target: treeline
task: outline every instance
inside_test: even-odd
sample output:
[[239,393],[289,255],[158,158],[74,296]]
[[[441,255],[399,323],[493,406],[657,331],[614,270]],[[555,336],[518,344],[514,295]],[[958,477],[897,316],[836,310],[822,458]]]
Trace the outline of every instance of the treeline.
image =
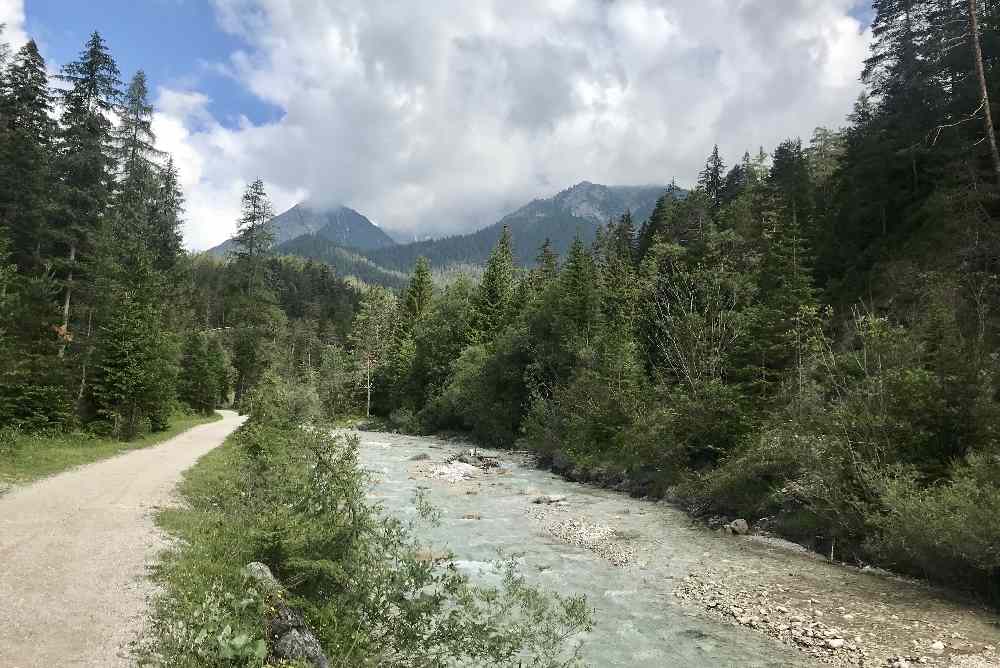
[[373,407],[404,430],[465,430],[489,445],[528,447],[569,476],[603,482],[638,494],[674,497],[698,513],[743,516],[839,559],[879,564],[1000,597],[1000,445],[997,440],[997,184],[1000,173],[985,96],[996,84],[998,10],[994,3],[886,0],[875,3],[874,46],[862,77],[868,86],[842,130],[817,129],[807,146],[793,139],[727,167],[715,148],[694,190],[683,201],[663,196],[649,221],[637,230],[629,215],[609,224],[590,247],[578,241],[562,259],[544,245],[533,268],[521,271],[512,259],[510,234],[501,235],[479,285],[458,281],[435,295],[422,264],[400,298],[374,291],[361,304],[352,339],[367,351]]
[[33,40],[14,53],[0,47],[0,430],[27,432],[82,429],[123,438],[167,428],[171,415],[185,407],[204,412],[241,400],[270,368],[290,376],[307,375],[329,365],[328,345],[346,339],[358,293],[324,264],[268,255],[270,210],[261,182],[252,183],[244,197],[239,249],[227,263],[182,251],[183,196],[172,160],[156,147],[146,78],[139,70],[126,86],[102,36],[94,32],[78,56],[52,80]]

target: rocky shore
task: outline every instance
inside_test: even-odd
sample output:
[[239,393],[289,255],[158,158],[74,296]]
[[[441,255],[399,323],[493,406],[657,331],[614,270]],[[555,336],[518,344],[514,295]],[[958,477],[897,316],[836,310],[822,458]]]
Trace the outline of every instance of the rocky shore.
[[[924,665],[963,668],[1000,667],[1000,617],[965,600],[951,599],[948,593],[885,572],[842,565],[765,532],[740,519],[714,518],[693,523],[689,531],[718,536],[711,551],[687,569],[685,577],[673,581],[672,594],[676,603],[698,616],[708,616],[754,633],[763,634],[825,665],[894,668],[913,668]],[[588,504],[573,494],[555,494],[543,488],[522,489],[524,513],[552,538],[586,549],[617,568],[632,570],[641,579],[653,571],[663,536],[633,535],[628,528],[630,516],[653,516],[666,502],[623,499],[621,514],[591,516]],[[490,486],[501,485],[509,465],[474,450],[446,455],[441,462],[422,457],[410,462],[410,476],[446,484],[456,494],[489,494]],[[598,476],[594,482],[638,497],[647,487],[641,480]],[[527,454],[504,453],[522,466],[539,465]],[[567,477],[582,482],[595,474],[575,469]]]

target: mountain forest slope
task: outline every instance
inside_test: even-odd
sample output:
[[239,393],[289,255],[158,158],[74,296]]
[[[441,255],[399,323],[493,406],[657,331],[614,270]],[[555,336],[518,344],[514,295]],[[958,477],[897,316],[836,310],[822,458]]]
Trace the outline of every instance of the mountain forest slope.
[[[426,257],[434,268],[442,269],[459,264],[484,264],[505,226],[511,231],[514,257],[522,265],[531,264],[545,240],[550,240],[554,251],[564,255],[576,237],[589,244],[601,226],[629,211],[637,224],[648,218],[658,199],[667,190],[666,186],[609,186],[582,182],[549,198],[536,200],[505,216],[497,223],[472,233],[381,248],[365,252],[366,256],[381,267],[407,273],[419,257]],[[681,196],[684,192],[675,188],[676,195]]]

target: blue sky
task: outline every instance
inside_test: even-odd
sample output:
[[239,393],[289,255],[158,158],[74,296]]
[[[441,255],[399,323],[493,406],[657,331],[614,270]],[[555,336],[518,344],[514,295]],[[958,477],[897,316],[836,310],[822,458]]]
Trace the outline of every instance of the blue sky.
[[203,249],[231,235],[245,184],[262,177],[277,211],[306,200],[319,206],[348,205],[400,236],[442,235],[486,226],[531,199],[550,196],[583,180],[614,185],[693,181],[715,143],[729,164],[748,150],[769,149],[791,136],[808,140],[816,126],[841,127],[861,88],[858,78],[870,41],[870,2],[863,0],[307,0],[0,0],[0,15],[14,44],[32,36],[55,68],[75,58],[93,29],[103,34],[126,79],[141,67],[152,84],[158,145],[175,158],[187,199],[185,237],[190,248]]
[[25,30],[41,44],[45,57],[54,63],[62,64],[75,58],[92,31],[97,29],[106,40],[126,81],[137,69],[144,69],[153,87],[164,86],[174,89],[194,89],[206,94],[210,99],[208,109],[222,125],[235,126],[241,114],[256,124],[275,121],[282,112],[249,93],[241,83],[221,70],[233,52],[249,48],[238,37],[228,34],[219,27],[212,4],[207,0],[27,0]]

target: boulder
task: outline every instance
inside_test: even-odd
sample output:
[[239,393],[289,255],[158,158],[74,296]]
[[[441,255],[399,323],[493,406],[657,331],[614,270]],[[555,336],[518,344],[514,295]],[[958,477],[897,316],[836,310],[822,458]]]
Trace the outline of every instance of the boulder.
[[283,588],[266,564],[251,561],[245,568],[247,576],[259,584],[264,591],[270,595],[270,615],[266,620],[267,638],[269,643],[271,656],[280,661],[304,661],[316,668],[330,668],[330,663],[319,641],[309,627],[301,612],[288,606],[282,595]]
[[550,494],[546,495],[537,496],[533,501],[534,504],[552,504],[561,502],[566,499],[566,495],[559,495]]
[[748,534],[750,529],[748,522],[744,519],[735,519],[727,525],[735,535],[744,535]]
[[307,630],[293,629],[283,635],[273,646],[272,653],[277,658],[289,661],[304,660],[310,663],[316,668],[330,668],[330,664],[319,642],[313,634]]

